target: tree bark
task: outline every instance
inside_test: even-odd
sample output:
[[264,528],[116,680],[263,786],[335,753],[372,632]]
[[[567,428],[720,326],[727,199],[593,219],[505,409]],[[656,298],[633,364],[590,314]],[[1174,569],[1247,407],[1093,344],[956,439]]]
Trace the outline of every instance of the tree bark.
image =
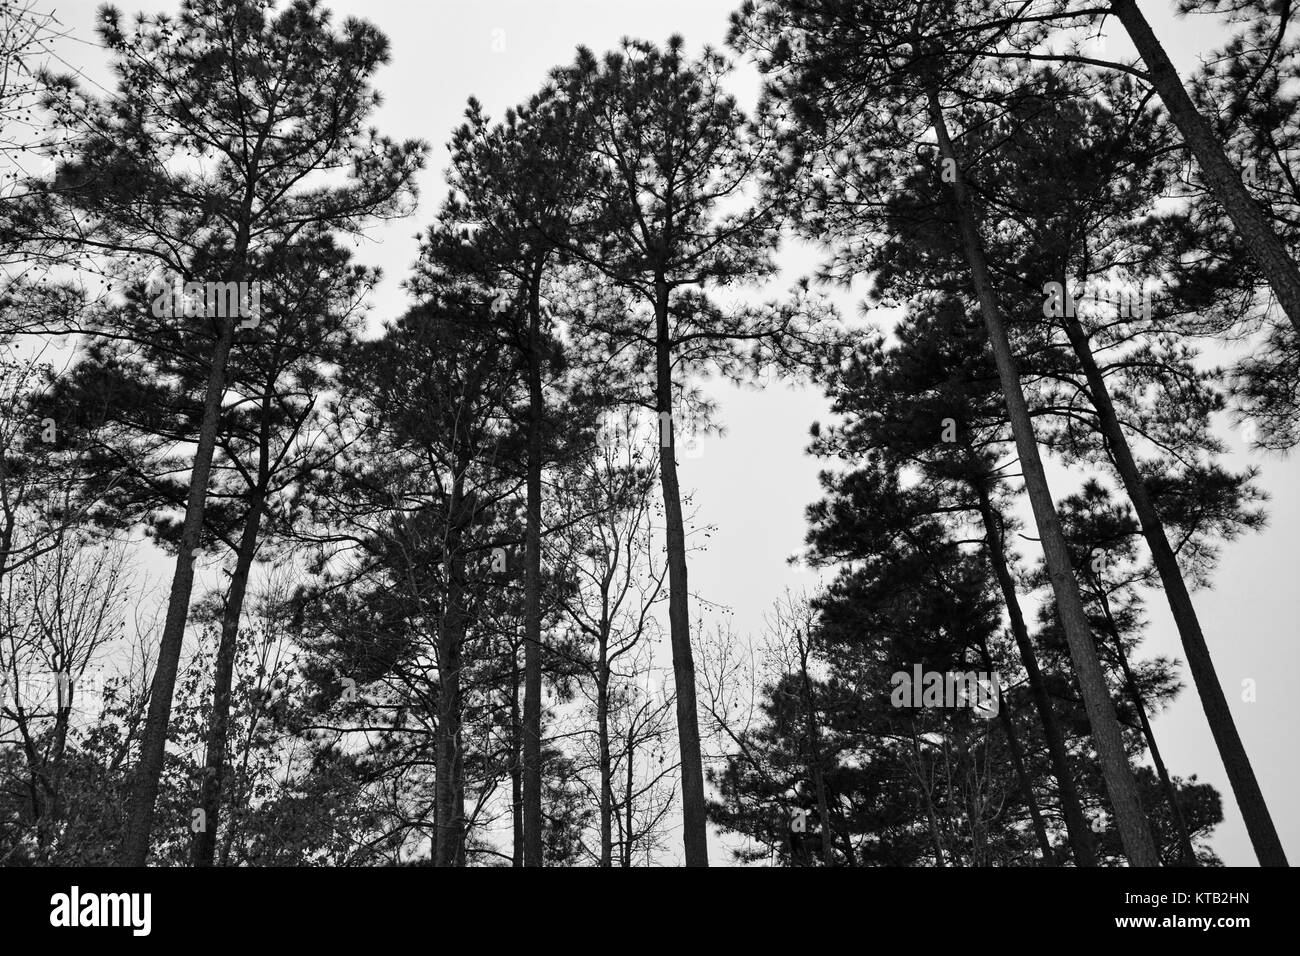
[[455,840],[453,850],[453,867],[466,867],[466,844],[470,823],[464,817],[464,808],[466,796],[464,764],[465,752],[463,734],[463,720],[459,720],[454,742],[453,773],[452,777],[454,787],[452,820],[459,824],[455,829]]
[[634,845],[634,833],[633,829],[634,815],[635,728],[635,724],[630,722],[627,740],[627,754],[624,787],[624,806],[625,826],[622,843],[621,868],[628,868],[632,867],[632,857]]
[[518,664],[519,647],[516,643],[512,646],[511,679],[510,727],[512,834],[512,867],[523,867],[523,811],[522,788],[522,726],[519,702],[521,682],[521,676]]
[[444,557],[448,583],[445,604],[438,629],[439,707],[435,764],[435,815],[434,866],[455,867],[461,855],[463,823],[463,804],[458,802],[461,789],[458,777],[462,770],[459,754],[462,699],[461,684],[461,660],[465,628],[465,574],[460,527],[464,505],[463,478],[459,473],[453,480],[448,512],[448,527]]
[[1097,862],[1091,834],[1071,772],[1062,732],[1036,657],[1011,573],[1002,536],[1002,527],[983,482],[977,479],[972,482],[977,496],[988,549],[987,553],[1000,587],[1008,613],[1012,631],[1043,730],[1071,849],[1077,866],[1096,866]]
[[75,682],[70,679],[67,682],[67,698],[63,698],[62,689],[57,690],[58,700],[53,738],[47,759],[46,778],[49,784],[49,812],[45,822],[52,838],[57,835],[57,826],[63,815],[63,784],[66,768],[65,755],[71,715],[73,695],[75,694]]
[[923,778],[919,746],[913,726],[912,733],[913,754],[916,761],[916,771],[919,789],[924,797],[925,805],[930,832],[934,844],[936,856],[936,866],[941,867],[947,866],[941,834],[931,794],[931,788]]
[[541,377],[540,334],[540,265],[530,276],[528,291],[528,352],[527,357],[529,404],[527,444],[526,513],[524,583],[525,596],[523,754],[523,810],[524,864],[527,868],[543,866],[541,773],[541,496],[543,399]]
[[1030,501],[1042,543],[1048,572],[1107,788],[1126,856],[1132,866],[1159,866],[1159,861],[1124,747],[1119,726],[1082,605],[1077,582],[1046,477],[1004,321],[996,298],[964,180],[964,172],[951,142],[936,88],[932,84],[927,91],[929,112],[943,158],[950,161],[955,172],[951,186],[961,241],[996,363]]
[[[1233,223],[1296,331],[1300,334],[1300,270],[1277,235],[1267,216],[1243,184],[1239,171],[1233,167],[1207,121],[1197,110],[1176,71],[1135,0],[1111,0],[1110,6],[1123,25],[1146,65],[1151,83],[1199,164],[1208,186]],[[1266,853],[1274,862],[1265,865],[1286,865],[1276,862],[1277,853],[1265,845]],[[1267,834],[1260,832],[1264,844],[1268,844]],[[1255,824],[1262,828],[1263,822],[1257,819]],[[1262,844],[1256,843],[1257,854]]]
[[832,837],[835,833],[832,828],[820,750],[819,728],[816,720],[811,682],[808,672],[809,635],[805,632],[796,636],[800,658],[801,688],[810,756],[809,765],[817,801],[821,834],[820,853],[823,865],[832,866]]
[[220,332],[212,354],[210,372],[204,399],[203,416],[192,471],[186,511],[180,539],[166,617],[151,689],[148,711],[141,737],[139,757],[133,774],[128,812],[117,860],[119,866],[140,867],[146,864],[155,805],[163,764],[173,696],[193,586],[195,553],[200,543],[211,466],[219,423],[227,360],[231,349],[236,318],[219,319]]
[[1133,505],[1177,627],[1197,691],[1260,864],[1266,866],[1288,866],[1286,856],[1229,708],[1175,554],[1139,470],[1083,328],[1075,318],[1063,317],[1064,327],[1087,380],[1100,426],[1113,460]]
[[[1025,767],[1022,748],[1014,726],[1007,700],[1001,694],[999,688],[998,718],[1008,742],[1008,747],[1013,769],[1018,781],[1029,813],[1044,865],[1055,866],[1056,862],[1053,850],[1031,781]],[[995,667],[986,645],[980,648],[986,672],[991,676],[995,674]]]
[[193,863],[199,867],[213,866],[215,854],[227,750],[234,664],[237,648],[238,633],[250,570],[257,550],[260,524],[265,504],[264,489],[260,486],[253,492],[237,552],[236,563],[223,610],[220,641],[214,671],[213,704],[206,744],[204,776],[201,784],[199,806],[203,812],[204,828],[193,836]]
[[1116,651],[1128,694],[1134,705],[1164,793],[1170,809],[1183,864],[1189,866],[1199,866],[1177,795],[1158,747],[1148,718],[1145,700],[1130,665],[1117,623],[1113,616],[1107,596],[1096,576],[1088,572],[1090,584],[1100,606]]
[[657,407],[660,417],[660,466],[666,520],[669,584],[669,616],[676,696],[676,712],[679,743],[685,865],[689,867],[708,867],[707,834],[702,763],[698,724],[694,666],[690,634],[687,571],[683,515],[676,467],[672,417],[671,343],[668,318],[669,288],[663,277],[658,276],[655,284]]
[[606,635],[602,634],[600,638],[597,679],[597,725],[599,756],[600,802],[600,867],[612,867],[612,764],[608,722],[610,668],[608,662],[608,647]]

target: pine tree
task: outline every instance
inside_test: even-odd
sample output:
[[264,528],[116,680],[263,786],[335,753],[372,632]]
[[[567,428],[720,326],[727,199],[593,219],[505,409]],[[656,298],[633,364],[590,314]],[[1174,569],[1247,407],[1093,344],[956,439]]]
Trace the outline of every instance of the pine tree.
[[889,167],[879,154],[910,155],[931,131],[939,147],[932,171],[938,189],[933,218],[957,230],[966,277],[986,326],[1039,535],[1051,569],[1051,577],[1125,846],[1133,865],[1159,865],[1085,618],[1076,578],[1052,500],[1005,315],[991,274],[980,223],[981,211],[969,181],[969,146],[951,133],[972,82],[992,82],[992,77],[973,78],[965,61],[954,63],[948,34],[966,22],[961,13],[908,3],[875,4],[869,9],[831,0],[788,9],[776,3],[739,16],[732,37],[763,54],[763,70],[770,75],[768,101],[784,104],[782,112],[772,114],[779,124],[794,118],[780,133],[787,144],[787,163],[772,174],[780,184],[812,167],[811,182],[796,202],[815,206],[801,226],[816,225],[828,216],[849,227],[851,239],[858,239],[870,226],[890,225],[871,197],[889,185],[881,176]]
[[563,349],[553,330],[554,313],[544,293],[562,265],[561,256],[577,241],[571,226],[584,202],[585,144],[571,106],[546,89],[521,109],[508,111],[504,121],[494,125],[472,99],[452,142],[451,194],[440,216],[441,227],[430,232],[423,251],[424,270],[476,281],[493,294],[492,314],[504,341],[521,352],[527,368],[526,517],[524,558],[525,598],[522,812],[523,865],[542,866],[543,850],[541,754],[542,634],[542,480],[544,467],[557,456],[558,424],[567,417],[553,412],[549,395],[565,371]]
[[[326,13],[308,2],[297,2],[276,15],[252,0],[196,0],[176,16],[145,20],[129,33],[116,9],[101,10],[100,36],[112,53],[120,91],[104,103],[92,100],[68,78],[49,97],[64,123],[78,132],[76,154],[61,166],[56,182],[84,182],[83,186],[50,191],[54,212],[44,230],[52,239],[168,270],[188,282],[250,283],[263,246],[286,241],[315,222],[350,231],[369,218],[400,211],[423,153],[419,143],[398,144],[364,132],[360,124],[375,102],[365,80],[387,57],[386,40],[371,27],[353,22],[343,31],[332,30]],[[229,358],[240,315],[203,318],[211,342],[202,416],[191,469],[191,480],[147,723],[142,737],[130,818],[122,837],[121,863],[142,866],[146,860],[171,703],[199,548]],[[315,190],[294,189],[309,173],[355,159],[354,176],[345,187]],[[164,166],[168,157],[196,159],[218,175],[177,174]]]
[[778,226],[768,204],[744,205],[737,211],[723,211],[740,201],[763,144],[746,132],[745,118],[720,85],[729,67],[719,55],[708,50],[697,60],[687,59],[681,37],[673,37],[663,50],[647,42],[629,41],[601,61],[583,49],[574,64],[555,72],[556,93],[587,111],[588,148],[594,157],[588,204],[598,215],[584,227],[592,239],[571,250],[629,298],[626,307],[588,320],[588,334],[611,354],[633,354],[636,402],[653,406],[659,417],[660,472],[667,522],[670,636],[673,650],[686,865],[707,866],[704,784],[699,741],[682,502],[674,439],[690,411],[685,401],[689,375],[710,369],[729,375],[771,361],[800,338],[809,316],[798,308],[726,309],[714,297],[719,288],[769,275]]

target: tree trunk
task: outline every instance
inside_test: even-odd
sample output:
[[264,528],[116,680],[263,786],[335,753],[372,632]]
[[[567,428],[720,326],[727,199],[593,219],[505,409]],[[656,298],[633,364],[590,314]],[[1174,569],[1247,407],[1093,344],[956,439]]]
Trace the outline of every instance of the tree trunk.
[[202,533],[208,483],[219,423],[226,365],[233,339],[235,318],[219,319],[220,330],[211,358],[210,372],[204,399],[203,416],[191,474],[189,494],[154,676],[151,685],[149,707],[141,738],[139,756],[134,770],[127,817],[117,860],[119,866],[144,866],[148,855],[152,822],[163,763],[174,690],[179,665],[194,578],[194,561]]
[[541,774],[541,497],[543,397],[541,379],[540,332],[540,267],[530,278],[528,293],[528,353],[527,357],[529,402],[527,445],[526,512],[524,585],[525,595],[523,754],[523,806],[524,866],[539,867],[543,865]]
[[[1022,748],[1010,712],[1007,700],[1001,695],[999,687],[998,717],[1006,737],[1013,769],[1021,789],[1045,866],[1056,866],[1053,850],[1031,781],[1025,767]],[[986,644],[980,649],[986,671],[992,678],[996,672]]]
[[461,790],[458,775],[462,770],[459,758],[461,711],[461,657],[465,628],[464,601],[465,597],[464,564],[460,527],[463,507],[463,476],[457,475],[453,481],[444,556],[448,582],[446,600],[438,629],[439,707],[435,775],[435,792],[436,822],[433,861],[435,866],[446,867],[456,866],[460,853],[463,823],[463,804],[457,804]]
[[1286,856],[1228,705],[1175,554],[1137,466],[1083,328],[1077,320],[1066,315],[1062,322],[1087,380],[1102,431],[1123,484],[1132,502],[1168,601],[1204,711],[1260,864],[1266,866],[1288,866]]
[[685,865],[689,867],[708,867],[707,835],[702,762],[698,726],[694,667],[690,633],[687,572],[683,515],[676,467],[672,417],[671,345],[668,318],[668,285],[662,277],[657,277],[655,292],[657,388],[657,409],[659,413],[661,479],[665,508],[669,580],[669,616],[676,696],[676,712],[679,743]]
[[625,795],[624,804],[625,826],[622,845],[621,867],[629,869],[632,865],[632,857],[634,846],[633,816],[634,812],[635,736],[635,722],[629,723],[626,754],[626,768],[624,786]]
[[821,857],[823,865],[832,866],[832,830],[820,749],[819,728],[816,720],[811,682],[808,672],[809,636],[806,632],[801,636],[796,637],[799,643],[801,687],[806,728],[809,740],[810,763],[809,767],[813,782],[817,801],[821,834]]
[[[955,736],[954,746],[957,752],[957,776],[961,793],[964,800],[971,845],[968,866],[978,868],[986,865],[987,839],[987,827],[983,820],[984,797],[980,794],[980,785],[976,759],[971,754],[968,732],[971,728],[969,722],[964,727],[954,722],[961,732]],[[957,817],[951,807],[950,799],[949,819],[953,821],[954,831],[958,826]],[[953,774],[949,772],[949,793],[951,793]],[[991,666],[989,672],[992,677]]]
[[1002,535],[1002,528],[984,483],[977,478],[972,483],[979,500],[981,517],[988,546],[987,554],[1002,592],[1012,631],[1043,730],[1071,849],[1077,866],[1097,866],[1091,834],[1070,769],[1063,735],[1037,661],[1010,570]]
[[[1111,0],[1110,6],[1123,25],[1146,65],[1151,83],[1199,164],[1206,183],[1235,226],[1246,248],[1253,257],[1296,331],[1300,334],[1300,271],[1276,233],[1267,216],[1249,193],[1207,121],[1198,112],[1176,71],[1135,0]],[[1279,865],[1280,844],[1274,849],[1264,830],[1264,822],[1256,818],[1256,826],[1260,828],[1260,840],[1254,844],[1263,864],[1265,855],[1273,861],[1264,865]],[[1251,830],[1252,841],[1256,840],[1256,830]]]
[[1183,864],[1189,866],[1199,866],[1177,795],[1158,747],[1148,718],[1145,700],[1129,663],[1128,656],[1106,594],[1095,575],[1088,573],[1091,586],[1100,606],[1116,651],[1128,694],[1134,705],[1164,793],[1171,812],[1171,818],[1175,828]]
[[516,643],[512,646],[510,723],[510,759],[512,826],[512,867],[523,867],[523,811],[522,788],[522,728],[519,701],[521,678],[518,662],[519,647]]
[[923,794],[928,823],[936,854],[936,866],[941,867],[947,866],[942,838],[931,794],[931,788],[923,778],[920,752],[914,726],[912,732],[913,751],[916,762],[916,771],[918,788]]
[[929,111],[943,158],[950,161],[955,172],[952,191],[961,240],[998,370],[1028,494],[1043,547],[1047,567],[1106,784],[1126,855],[1132,866],[1158,866],[1159,861],[1124,748],[1122,737],[1081,601],[1079,590],[1041,459],[1001,311],[997,302],[964,181],[964,173],[950,139],[936,88],[928,88]]
[[[22,737],[28,772],[26,781],[33,817],[41,849],[45,850],[44,835],[46,831],[44,826],[45,806],[44,791],[48,789],[45,783],[41,759],[31,734],[25,709],[18,699],[19,690],[15,690],[14,719]],[[18,679],[15,669],[15,682]]]
[[66,769],[65,755],[70,722],[75,683],[68,677],[65,700],[61,688],[57,689],[58,701],[52,744],[49,751],[45,776],[49,784],[49,811],[45,822],[52,838],[57,837],[57,828],[63,814],[63,793],[62,786]]
[[600,866],[606,868],[612,867],[612,765],[608,721],[610,668],[608,662],[608,646],[606,637],[603,633],[600,639],[597,680],[597,725],[599,756],[600,802]]
[[253,492],[237,552],[236,562],[223,610],[220,641],[214,670],[213,703],[206,745],[205,763],[199,801],[204,827],[193,836],[193,863],[199,867],[212,866],[215,854],[226,759],[234,665],[237,649],[238,633],[250,570],[257,550],[259,530],[265,502],[264,489],[258,486]]
[[465,819],[463,810],[466,798],[464,764],[463,721],[459,721],[454,742],[454,757],[452,778],[454,783],[453,806],[452,820],[459,824],[455,830],[455,841],[453,849],[453,866],[463,868],[466,864],[466,843],[471,823]]

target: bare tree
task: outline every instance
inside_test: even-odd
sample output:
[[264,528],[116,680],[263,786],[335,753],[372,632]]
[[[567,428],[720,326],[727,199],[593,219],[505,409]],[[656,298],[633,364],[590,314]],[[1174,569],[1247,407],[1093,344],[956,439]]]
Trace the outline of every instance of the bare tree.
[[97,718],[106,656],[125,634],[127,605],[137,595],[126,544],[68,531],[60,533],[55,545],[0,582],[0,671],[7,693],[0,693],[0,741],[13,737],[25,760],[31,824],[38,858],[48,862],[54,852],[65,819],[64,780],[66,761],[78,715]]

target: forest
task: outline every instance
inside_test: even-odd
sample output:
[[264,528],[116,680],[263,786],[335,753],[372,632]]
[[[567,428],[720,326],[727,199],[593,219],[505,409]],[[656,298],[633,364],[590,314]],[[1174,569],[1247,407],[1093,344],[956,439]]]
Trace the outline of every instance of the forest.
[[[1300,441],[1300,36],[1289,0],[749,0],[732,11],[722,47],[677,34],[587,49],[526,80],[530,94],[502,112],[471,96],[457,126],[402,140],[380,128],[390,37],[322,0],[169,0],[161,15],[101,7],[74,53],[101,60],[112,82],[93,82],[65,54],[71,33],[45,0],[0,1],[0,867],[1222,867],[1215,829],[1239,816],[1257,865],[1283,868],[1291,802],[1256,778],[1258,741],[1233,714],[1255,687],[1217,660],[1228,643],[1254,640],[1248,600],[1231,635],[1204,624],[1204,601],[1240,585],[1220,569],[1225,550],[1262,532],[1279,506],[1263,482]],[[714,385],[795,384],[825,398],[799,452],[817,464],[817,496],[745,501],[802,521],[802,589],[748,592],[761,629],[739,628],[691,575],[720,531],[696,486],[699,442],[726,432]],[[384,276],[357,241],[394,222],[419,238],[394,310],[375,304]],[[1175,67],[1155,13],[1211,22],[1221,36],[1193,73]],[[1175,700],[1189,701],[1197,763],[1161,754]],[[791,243],[817,251],[813,268],[785,283]],[[734,90],[743,69],[762,84],[752,108]],[[1151,630],[1165,620],[1179,653],[1152,648]],[[1295,682],[1279,647],[1275,682]]]

